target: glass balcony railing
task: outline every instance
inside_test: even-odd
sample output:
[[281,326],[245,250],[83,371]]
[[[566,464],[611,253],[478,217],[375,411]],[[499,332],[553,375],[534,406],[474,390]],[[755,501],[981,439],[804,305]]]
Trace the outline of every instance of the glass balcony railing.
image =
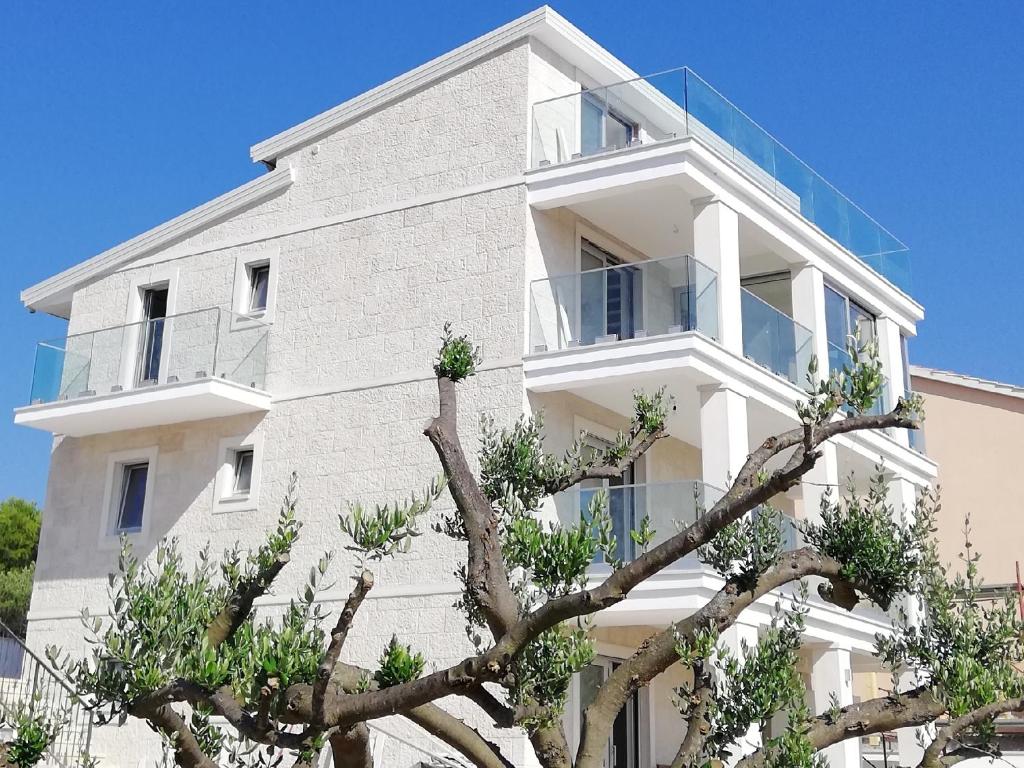
[[741,288],[741,303],[744,355],[765,368],[799,386],[805,382],[813,350],[812,332],[745,288]]
[[685,331],[699,331],[712,338],[718,338],[717,276],[710,268],[688,256],[638,262],[537,280],[531,284],[531,312],[530,349],[535,352],[562,349]]
[[[926,441],[923,422],[918,429],[907,429],[909,446],[914,450],[922,454],[927,454],[926,445]],[[908,391],[907,396],[908,398],[916,393]]]
[[[682,480],[671,482],[640,484],[628,484],[606,487],[578,488],[558,494],[553,499],[559,521],[566,526],[572,526],[587,515],[594,496],[603,490],[607,495],[607,509],[612,519],[612,529],[616,542],[615,558],[629,562],[642,553],[630,535],[630,531],[639,531],[646,517],[654,534],[647,548],[653,548],[695,522],[699,516],[721,498],[723,491],[699,480]],[[782,514],[780,521],[783,551],[789,551],[802,545],[797,522]],[[698,559],[694,552],[683,560],[696,566]],[[604,563],[603,556],[599,554],[595,564]]]
[[267,359],[268,326],[256,319],[238,315],[218,307],[74,335],[57,340],[40,342],[37,346],[30,398],[31,405],[113,393],[207,378],[220,378],[257,389],[263,389]]
[[[641,553],[629,534],[631,530],[639,530],[645,517],[654,531],[653,539],[648,545],[648,549],[656,546],[690,525],[709,507],[722,496],[722,491],[698,480],[681,480],[673,482],[622,485],[600,488],[578,488],[558,494],[554,498],[555,509],[561,523],[566,526],[575,526],[582,516],[586,516],[594,496],[601,491],[607,492],[607,508],[612,520],[612,529],[617,543],[616,558],[627,561],[635,558]],[[696,564],[696,554],[687,557]],[[596,563],[604,562],[599,554]]]
[[682,68],[538,102],[533,105],[531,147],[533,168],[566,162],[577,158],[689,136],[696,137],[736,165],[746,175],[904,291],[910,289],[911,273],[907,247],[690,69]]

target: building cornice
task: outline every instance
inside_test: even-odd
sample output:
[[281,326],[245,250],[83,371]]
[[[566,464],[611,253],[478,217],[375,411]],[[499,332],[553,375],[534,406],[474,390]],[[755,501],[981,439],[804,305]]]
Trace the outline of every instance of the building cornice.
[[188,237],[251,206],[288,188],[293,183],[293,170],[285,168],[265,174],[183,214],[22,291],[21,298],[26,307],[66,318],[70,312],[71,296],[74,290],[84,284],[109,274],[124,265]]
[[1021,399],[1024,399],[1024,387],[954,372],[913,365],[909,368],[911,376],[988,393]]

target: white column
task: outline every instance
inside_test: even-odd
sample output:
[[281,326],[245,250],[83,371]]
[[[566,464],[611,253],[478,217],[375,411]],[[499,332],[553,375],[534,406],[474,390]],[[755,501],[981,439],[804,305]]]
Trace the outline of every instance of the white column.
[[[887,381],[886,393],[883,406],[887,410],[891,410],[901,396],[905,395],[904,376],[904,365],[900,329],[897,323],[888,317],[882,316],[877,319],[876,332],[878,337],[879,355]],[[904,445],[909,445],[909,435],[906,429],[894,429],[892,435],[896,441]]]
[[[919,765],[924,753],[924,744],[930,743],[928,728],[934,729],[934,725],[925,727],[896,729],[899,765],[907,768]],[[901,691],[913,690],[921,683],[911,673],[904,673],[900,678],[899,682]]]
[[[724,631],[719,638],[719,645],[727,648],[735,659],[743,663],[751,652],[756,648],[758,641],[758,631],[756,626],[737,623]],[[733,756],[724,764],[729,768],[734,765],[744,756],[756,750],[761,745],[761,735],[758,724],[752,724],[746,735],[741,738],[738,745],[739,749],[734,751]]]
[[828,350],[825,303],[825,288],[823,274],[820,269],[810,264],[805,264],[791,269],[793,312],[794,320],[808,329],[813,335],[813,353],[817,357],[819,378],[826,378],[829,374]]
[[[915,518],[916,503],[918,490],[914,484],[903,478],[894,475],[888,482],[887,500],[893,507],[894,518],[906,524],[912,524]],[[901,766],[915,766],[919,763],[924,751],[919,736],[923,732],[921,728],[910,727],[896,730]],[[922,619],[921,613],[922,607],[914,596],[909,596],[904,599],[902,606],[911,625],[918,626]],[[903,673],[899,682],[901,690],[909,690],[920,684],[911,673]]]
[[[836,701],[842,707],[853,703],[852,671],[851,654],[849,649],[836,646],[831,646],[815,650],[812,658],[811,675],[811,683],[812,715],[819,715],[829,710]],[[853,738],[827,748],[824,752],[830,768],[858,768],[860,761],[860,751],[857,739]]]
[[812,469],[803,476],[801,483],[802,507],[803,518],[809,520],[820,520],[820,509],[821,499],[830,488],[832,501],[837,499],[840,493],[839,482],[840,482],[836,447],[833,441],[828,441],[819,446],[820,456]]
[[727,490],[746,460],[748,453],[747,404],[744,396],[723,385],[709,385],[700,389],[700,444],[702,459],[702,478],[704,482],[722,490]]
[[739,228],[738,214],[715,196],[694,201],[694,258],[716,271],[718,283],[718,306],[719,314],[718,333],[719,341],[729,350],[742,354],[742,322],[740,300]]

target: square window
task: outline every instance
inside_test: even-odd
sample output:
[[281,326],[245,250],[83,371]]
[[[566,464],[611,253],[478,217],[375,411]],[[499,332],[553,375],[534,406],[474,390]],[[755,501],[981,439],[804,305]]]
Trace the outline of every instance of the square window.
[[114,533],[136,533],[142,530],[143,517],[149,466],[149,462],[122,464],[121,471],[115,529]]
[[248,496],[251,490],[254,455],[253,449],[235,450],[234,458],[232,494],[236,496]]
[[270,264],[260,264],[247,267],[249,278],[249,297],[248,312],[253,313],[261,313],[267,311],[269,284]]

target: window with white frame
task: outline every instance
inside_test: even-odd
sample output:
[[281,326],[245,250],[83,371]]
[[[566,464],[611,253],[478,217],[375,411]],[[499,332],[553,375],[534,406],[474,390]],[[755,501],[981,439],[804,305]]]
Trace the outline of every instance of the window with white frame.
[[269,298],[270,264],[266,263],[250,264],[246,267],[249,285],[247,310],[248,314],[263,314],[267,311]]
[[256,508],[259,499],[261,440],[259,435],[253,434],[226,438],[220,441],[220,464],[215,481],[214,512],[248,511]]
[[273,322],[276,301],[277,267],[278,253],[276,249],[260,248],[258,252],[246,251],[236,256],[232,308],[233,316],[232,327],[246,327],[254,322],[269,324]]
[[139,533],[142,529],[149,470],[149,462],[140,462],[120,465],[120,473],[118,498],[114,529],[114,533]]
[[110,454],[108,458],[104,500],[99,542],[101,547],[116,545],[117,538],[122,535],[138,536],[145,535],[151,524],[153,489],[156,478],[157,447],[153,446]]
[[248,496],[251,490],[254,454],[253,448],[234,450],[232,493],[235,496]]

